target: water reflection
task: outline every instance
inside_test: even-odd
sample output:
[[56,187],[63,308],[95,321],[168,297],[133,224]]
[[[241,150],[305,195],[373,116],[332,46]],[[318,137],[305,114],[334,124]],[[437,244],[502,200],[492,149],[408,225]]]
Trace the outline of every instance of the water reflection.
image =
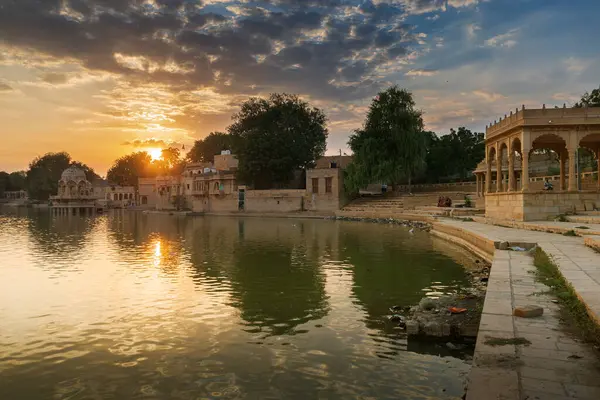
[[185,218],[120,211],[93,218],[76,217],[63,221],[32,210],[0,214],[0,313],[4,319],[0,335],[0,399],[97,399],[298,398],[398,398],[403,399],[454,398],[462,394],[462,376],[470,367],[456,354],[447,354],[433,346],[410,343],[394,326],[385,322],[391,304],[414,305],[423,295],[454,291],[466,283],[462,268],[455,262],[464,252],[421,233],[411,235],[402,227],[337,221],[240,218]]

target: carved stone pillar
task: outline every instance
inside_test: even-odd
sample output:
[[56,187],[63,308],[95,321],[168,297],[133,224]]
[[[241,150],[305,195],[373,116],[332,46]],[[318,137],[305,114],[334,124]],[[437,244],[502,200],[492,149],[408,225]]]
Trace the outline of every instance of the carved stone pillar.
[[566,151],[562,151],[560,155],[560,173],[559,190],[562,191],[566,190],[565,181],[566,175],[565,177],[566,161],[567,155]]
[[569,162],[569,175],[568,190],[571,191],[577,191],[576,165],[576,150],[574,149],[570,149],[568,150]]
[[491,192],[492,174],[492,164],[490,159],[488,159],[487,166],[485,181],[485,193],[489,193]]
[[529,150],[523,149],[522,154],[522,171],[521,180],[522,192],[527,192],[529,189]]
[[496,182],[496,191],[498,192],[502,192],[503,190],[503,184],[502,163],[502,157],[499,150],[497,155],[496,162],[497,177]]
[[515,183],[514,162],[514,153],[513,151],[509,151],[508,162],[508,191],[510,192],[515,190]]
[[597,162],[598,172],[597,170],[598,176],[598,188],[600,191],[600,148],[598,148],[597,153]]

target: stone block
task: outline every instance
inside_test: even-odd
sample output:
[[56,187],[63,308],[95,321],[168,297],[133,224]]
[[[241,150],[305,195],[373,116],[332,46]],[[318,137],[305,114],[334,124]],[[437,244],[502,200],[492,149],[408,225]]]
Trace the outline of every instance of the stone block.
[[593,202],[586,201],[584,204],[585,210],[588,211],[593,211],[595,207]]
[[525,318],[530,318],[537,317],[543,315],[543,308],[538,306],[532,305],[524,305],[526,306],[521,306],[513,308],[513,315],[518,317]]
[[407,335],[418,335],[419,333],[419,325],[418,321],[412,320],[408,320],[406,323],[406,329]]
[[426,335],[431,336],[437,337],[441,337],[443,336],[442,327],[440,323],[436,322],[427,322],[424,326],[424,331]]
[[452,332],[452,329],[450,324],[442,324],[441,329],[442,327],[442,336],[446,337],[451,336]]

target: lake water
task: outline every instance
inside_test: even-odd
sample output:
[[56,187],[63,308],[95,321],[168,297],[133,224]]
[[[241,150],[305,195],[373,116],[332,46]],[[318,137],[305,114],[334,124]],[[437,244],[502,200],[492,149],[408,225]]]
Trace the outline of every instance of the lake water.
[[211,217],[179,217],[120,211],[93,218],[52,216],[39,210],[0,209],[0,400],[213,399],[458,399],[463,393],[464,380],[469,369],[469,350],[453,354],[444,344],[422,343],[410,340],[387,318],[392,305],[415,305],[423,296],[454,292],[469,285],[462,265],[470,258],[459,248],[419,231],[412,234],[402,226],[341,221]]

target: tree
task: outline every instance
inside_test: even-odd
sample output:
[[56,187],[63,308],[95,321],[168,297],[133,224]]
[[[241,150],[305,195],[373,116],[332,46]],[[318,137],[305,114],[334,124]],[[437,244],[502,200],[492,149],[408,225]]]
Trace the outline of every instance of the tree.
[[580,101],[574,105],[575,108],[590,107],[600,107],[600,87],[591,91],[591,93],[587,92],[583,94]]
[[64,170],[73,165],[83,169],[86,174],[86,178],[91,181],[99,177],[92,169],[81,162],[73,161],[68,153],[64,152],[48,153],[43,156],[35,158],[29,165],[29,168],[26,174],[26,180],[30,199],[41,200],[48,200],[49,196],[57,194],[58,189],[58,183]]
[[17,171],[9,174],[8,177],[8,186],[6,190],[12,191],[27,190],[27,176],[25,171]]
[[459,127],[458,130],[451,129],[450,133],[439,137],[433,132],[428,133],[429,136],[426,160],[426,178],[428,182],[439,182],[441,178],[454,177],[463,180],[469,178],[479,162],[485,157],[484,133],[472,132],[464,127]]
[[233,150],[233,143],[232,136],[226,133],[218,132],[212,132],[203,139],[195,141],[194,145],[187,154],[186,157],[190,162],[214,162],[214,156],[219,154],[224,150]]
[[284,186],[292,178],[294,170],[310,167],[325,151],[328,133],[325,114],[319,109],[310,106],[295,95],[285,94],[271,94],[268,99],[252,98],[243,104],[240,111],[233,118],[234,122],[228,129],[235,147],[235,151],[239,161],[238,172],[238,179],[244,183],[252,185],[257,189],[265,189]]
[[156,175],[156,172],[151,163],[151,156],[146,152],[136,152],[131,154],[123,156],[116,160],[112,167],[108,170],[107,177],[108,180],[122,186],[137,186],[139,177],[151,177]]
[[347,172],[347,190],[354,192],[368,184],[376,182],[389,183],[393,185],[398,184],[402,179],[406,179],[410,189],[412,178],[425,167],[426,145],[427,136],[423,134],[422,112],[416,110],[411,92],[393,86],[378,94],[371,104],[363,128],[355,131],[350,137],[349,144],[354,154],[353,161]]
[[161,159],[153,161],[153,165],[157,172],[163,175],[174,175],[181,174],[185,165],[180,158],[180,149],[173,147],[162,149],[161,154]]

